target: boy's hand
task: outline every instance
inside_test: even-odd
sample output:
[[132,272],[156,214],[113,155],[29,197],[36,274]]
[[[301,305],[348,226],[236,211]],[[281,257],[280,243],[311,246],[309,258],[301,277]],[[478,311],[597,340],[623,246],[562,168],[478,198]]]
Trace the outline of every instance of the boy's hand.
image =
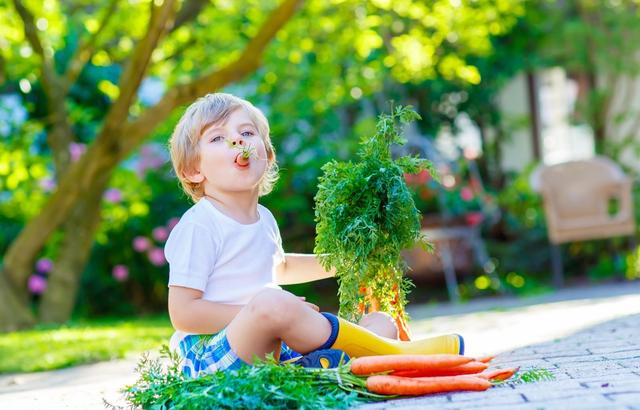
[[306,298],[305,297],[297,296],[303,301],[304,301],[306,305],[310,307],[314,310],[318,312],[320,311],[319,307],[316,305],[309,302],[306,302]]

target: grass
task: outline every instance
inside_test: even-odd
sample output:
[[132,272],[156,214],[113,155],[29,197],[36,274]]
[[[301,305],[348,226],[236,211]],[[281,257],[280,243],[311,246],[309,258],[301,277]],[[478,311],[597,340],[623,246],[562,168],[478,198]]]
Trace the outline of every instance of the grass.
[[87,321],[72,321],[66,325],[53,327],[39,327],[29,330],[0,334],[0,373],[14,373],[52,370],[76,365],[121,358],[147,350],[157,349],[163,344],[167,344],[172,332],[168,317],[146,317],[144,318],[118,319],[106,319]]

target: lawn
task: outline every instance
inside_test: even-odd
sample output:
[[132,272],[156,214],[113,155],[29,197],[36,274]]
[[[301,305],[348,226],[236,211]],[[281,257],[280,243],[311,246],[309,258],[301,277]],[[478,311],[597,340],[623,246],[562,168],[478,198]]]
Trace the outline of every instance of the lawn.
[[156,349],[163,344],[167,344],[172,333],[172,329],[168,318],[163,316],[125,319],[102,319],[98,321],[73,321],[66,325],[54,327],[38,327],[30,330],[0,334],[0,373],[28,372],[49,370],[124,357],[136,354],[146,350]]

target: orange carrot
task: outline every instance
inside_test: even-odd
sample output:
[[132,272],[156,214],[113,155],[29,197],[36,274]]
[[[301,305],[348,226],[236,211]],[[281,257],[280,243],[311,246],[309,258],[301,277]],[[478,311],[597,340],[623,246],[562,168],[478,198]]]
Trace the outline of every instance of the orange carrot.
[[351,360],[351,372],[357,375],[365,375],[389,371],[413,370],[432,369],[440,369],[463,365],[472,361],[472,358],[459,355],[445,354],[434,354],[430,355],[424,354],[400,354],[396,355],[364,356]]
[[404,341],[410,341],[411,339],[411,334],[405,320],[404,321],[403,313],[399,312],[396,317],[395,320],[397,326],[399,331],[399,340]]
[[492,362],[491,361],[496,357],[493,355],[489,355],[487,356],[479,357],[474,360],[481,362],[486,363]]
[[236,158],[235,162],[239,165],[241,166],[245,166],[249,164],[249,157],[244,154],[245,153],[241,153],[237,155]]
[[405,370],[392,372],[391,375],[403,377],[420,377],[443,376],[451,376],[469,374],[477,374],[487,369],[488,365],[484,363],[476,361],[473,361],[462,365],[440,369],[429,368],[418,370]]
[[508,379],[512,377],[520,368],[507,368],[505,369],[496,369],[489,371],[487,371],[473,375],[491,381],[503,381]]
[[421,395],[457,391],[482,391],[487,389],[492,386],[489,381],[482,378],[467,375],[439,377],[413,378],[409,378],[387,375],[376,375],[367,378],[366,386],[369,391],[374,393],[390,395]]

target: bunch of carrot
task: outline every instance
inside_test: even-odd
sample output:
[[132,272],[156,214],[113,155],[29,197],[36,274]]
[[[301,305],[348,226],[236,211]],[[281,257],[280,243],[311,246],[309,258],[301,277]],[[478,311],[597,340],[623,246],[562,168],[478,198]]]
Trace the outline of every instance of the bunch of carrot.
[[492,386],[492,382],[504,381],[510,378],[517,372],[518,368],[488,370],[488,364],[494,357],[488,357],[476,359],[459,355],[436,354],[432,355],[399,355],[369,356],[356,358],[351,361],[351,373],[360,376],[367,376],[366,389],[373,393],[388,395],[422,395],[458,391],[483,391]]

